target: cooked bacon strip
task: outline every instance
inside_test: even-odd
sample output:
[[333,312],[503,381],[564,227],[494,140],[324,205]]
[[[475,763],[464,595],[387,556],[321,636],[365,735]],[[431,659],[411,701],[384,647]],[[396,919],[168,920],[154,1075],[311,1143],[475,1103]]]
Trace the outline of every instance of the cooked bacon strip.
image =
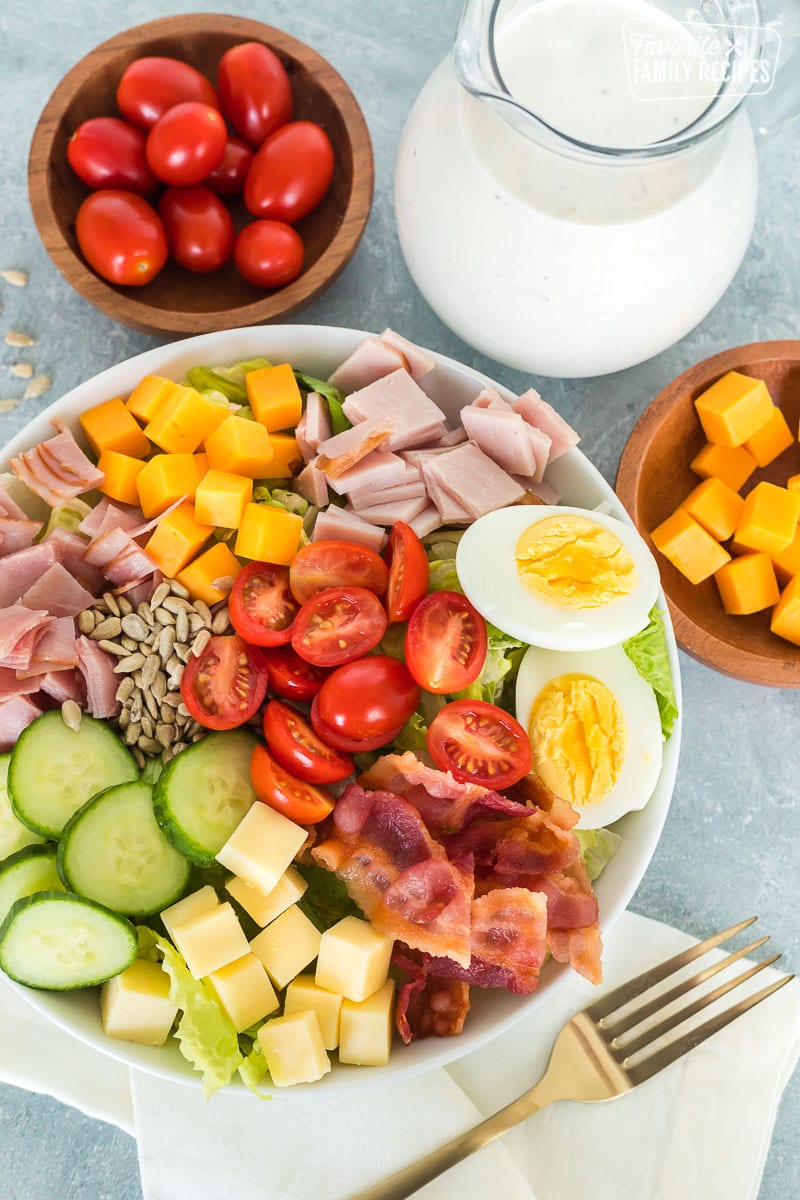
[[88,711],[93,716],[100,718],[108,718],[116,715],[119,706],[115,694],[119,679],[113,672],[113,659],[93,641],[84,636],[78,636],[77,641],[77,649],[79,660],[79,669],[85,681]]
[[525,885],[546,894],[548,907],[548,930],[585,928],[595,923],[598,915],[598,904],[582,860],[578,858],[564,870],[555,870],[536,876],[525,876]]
[[94,598],[92,594],[85,588],[59,563],[55,563],[25,592],[21,599],[21,603],[31,610],[44,609],[54,617],[74,617],[91,605]]
[[6,698],[0,698],[0,752],[4,752],[12,749],[22,732],[41,714],[41,710],[28,696],[18,695]]
[[423,956],[396,950],[392,958],[393,965],[410,977],[408,981],[399,987],[395,1012],[396,1027],[404,1043],[408,1044],[415,1038],[456,1036],[461,1033],[470,1006],[468,985],[458,980],[439,977],[428,974],[422,961]]
[[507,885],[523,878],[525,887],[532,887],[529,877],[557,871],[570,866],[578,859],[580,851],[578,840],[572,832],[564,829],[542,810],[535,808],[527,811],[527,815],[503,820],[477,819],[460,832],[444,839],[450,857],[473,854],[476,866],[502,877]]
[[597,921],[586,927],[566,930],[556,929],[548,929],[547,943],[553,957],[557,961],[567,963],[575,970],[593,984],[601,984],[603,975],[601,960],[602,942]]

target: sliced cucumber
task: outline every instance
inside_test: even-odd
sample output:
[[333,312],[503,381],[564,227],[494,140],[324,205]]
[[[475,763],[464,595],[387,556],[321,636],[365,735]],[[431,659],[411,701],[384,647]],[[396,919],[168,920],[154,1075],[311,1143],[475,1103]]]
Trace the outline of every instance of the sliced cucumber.
[[250,760],[258,739],[245,730],[212,733],[180,753],[170,762],[154,786],[154,807],[159,824],[175,847],[192,862],[203,865],[213,862],[216,855],[256,799],[250,780]]
[[56,849],[52,846],[41,845],[27,847],[13,854],[0,863],[0,923],[1,925],[11,907],[17,900],[42,891],[63,890],[63,885],[57,871],[56,860]]
[[143,916],[158,912],[180,899],[187,889],[191,866],[166,838],[155,818],[151,788],[146,782],[122,783],[102,791],[87,802],[66,824],[58,849],[58,872],[69,889],[127,916]]
[[61,991],[97,985],[119,974],[134,962],[137,955],[137,941],[134,926],[123,917],[92,901],[66,892],[47,891],[15,901],[0,930],[0,968],[11,978],[29,987]]
[[8,787],[14,813],[29,829],[43,836],[57,839],[67,821],[91,796],[115,784],[136,780],[139,773],[133,756],[107,724],[84,714],[78,732],[65,725],[59,710],[53,710],[36,719],[21,735],[12,753],[8,777]]
[[23,825],[13,813],[7,787],[7,779],[11,755],[7,753],[0,755],[0,861],[28,846],[41,844],[44,839]]

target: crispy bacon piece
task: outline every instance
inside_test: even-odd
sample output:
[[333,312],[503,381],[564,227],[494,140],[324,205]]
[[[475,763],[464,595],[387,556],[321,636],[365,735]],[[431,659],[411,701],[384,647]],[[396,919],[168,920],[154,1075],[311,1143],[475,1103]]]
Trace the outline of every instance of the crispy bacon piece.
[[524,878],[523,886],[530,887],[528,877],[563,869],[569,866],[579,858],[580,848],[575,835],[554,822],[549,815],[540,809],[534,807],[524,815],[503,820],[479,819],[455,835],[444,839],[450,857],[467,853],[473,855],[482,876],[489,872],[502,877],[502,886],[507,886]]
[[536,877],[526,877],[524,881],[525,886],[544,893],[547,898],[548,929],[577,929],[592,925],[597,921],[598,907],[583,861],[579,858],[564,870],[553,871]]
[[392,963],[410,978],[399,987],[395,1012],[396,1027],[404,1043],[408,1044],[415,1038],[455,1036],[461,1033],[470,1005],[468,985],[460,980],[439,977],[428,973],[423,961],[426,956],[416,955],[404,947],[393,955]]
[[582,928],[568,929],[549,929],[547,939],[547,943],[553,957],[557,961],[569,964],[575,970],[593,984],[602,983],[602,966],[601,961],[602,943],[598,925],[596,921],[590,925]]

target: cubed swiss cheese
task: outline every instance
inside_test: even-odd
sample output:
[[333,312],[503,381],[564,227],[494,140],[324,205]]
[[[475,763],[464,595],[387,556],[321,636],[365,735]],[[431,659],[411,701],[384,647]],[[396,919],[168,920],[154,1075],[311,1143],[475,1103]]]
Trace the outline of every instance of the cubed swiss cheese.
[[262,964],[251,952],[209,974],[207,979],[220,1003],[233,1023],[238,1033],[245,1031],[279,1008],[279,1001]]
[[249,949],[246,938],[231,903],[225,902],[206,912],[184,925],[179,925],[175,930],[174,942],[183,956],[190,972],[198,980],[247,954]]
[[265,804],[256,801],[252,806],[217,855],[217,860],[235,874],[264,893],[268,893],[275,887],[308,836],[304,829]]
[[318,1021],[314,1012],[307,1010],[268,1020],[258,1031],[258,1039],[274,1084],[280,1087],[319,1080],[332,1069],[330,1060],[326,1052]]
[[342,996],[317,986],[312,974],[300,974],[287,987],[284,1002],[284,1015],[310,1010],[316,1013],[325,1046],[328,1051],[338,1047]]
[[213,887],[206,885],[164,910],[160,915],[168,935],[172,941],[176,941],[176,930],[202,915],[217,907],[219,900]]
[[169,999],[170,981],[158,963],[142,960],[137,960],[123,972],[103,985],[100,997],[102,1025],[106,1036],[147,1045],[160,1046],[165,1042],[177,1014],[177,1006]]
[[318,986],[337,993],[355,1002],[361,1002],[377,991],[386,981],[394,941],[381,933],[368,922],[349,915],[323,933],[320,944],[315,980]]
[[256,923],[263,928],[278,917],[283,912],[302,897],[308,885],[298,871],[293,867],[289,867],[272,890],[267,894],[237,876],[232,876],[225,885],[226,889]]
[[275,987],[282,989],[316,958],[319,951],[321,934],[312,923],[296,905],[292,905],[256,937],[250,944],[250,948],[263,965]]
[[344,1000],[342,1007],[340,1029],[339,1060],[343,1063],[365,1066],[380,1066],[388,1063],[391,1052],[394,1004],[394,983],[390,979],[379,990],[361,1003]]

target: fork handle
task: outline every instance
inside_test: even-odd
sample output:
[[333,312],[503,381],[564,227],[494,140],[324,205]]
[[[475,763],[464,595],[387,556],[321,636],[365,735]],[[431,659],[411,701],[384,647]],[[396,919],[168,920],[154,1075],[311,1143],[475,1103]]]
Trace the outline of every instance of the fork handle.
[[460,1162],[493,1141],[528,1117],[548,1104],[554,1097],[542,1095],[536,1100],[537,1085],[508,1105],[469,1130],[392,1175],[387,1179],[359,1193],[351,1200],[404,1200]]

